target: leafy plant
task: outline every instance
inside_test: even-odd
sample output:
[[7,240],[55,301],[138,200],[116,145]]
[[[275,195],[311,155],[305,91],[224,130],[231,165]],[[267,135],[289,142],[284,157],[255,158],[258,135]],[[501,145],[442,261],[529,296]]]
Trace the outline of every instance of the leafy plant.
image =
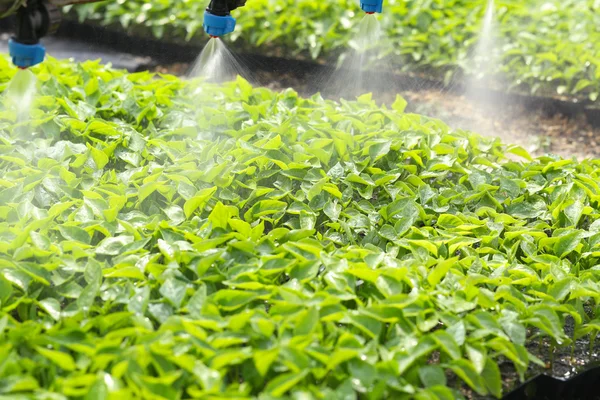
[[[600,23],[600,7],[595,0],[553,0],[535,3],[512,0],[497,0],[496,4],[498,33],[496,48],[489,50],[500,53],[501,65],[491,66],[491,71],[502,75],[501,85],[506,79],[510,85],[526,91],[589,97],[594,102],[600,92],[600,61],[598,57],[599,34],[596,28]],[[379,41],[379,57],[389,57],[400,70],[424,72],[451,79],[452,74],[458,71],[475,76],[482,67],[471,56],[473,46],[478,39],[487,0],[412,0],[408,1],[386,0],[381,20],[384,34]],[[292,56],[305,52],[315,59],[324,53],[330,59],[349,48],[357,34],[362,13],[356,0],[317,1],[313,0],[250,0],[245,7],[234,12],[238,20],[238,30],[228,38],[241,42],[255,51],[274,51],[279,55],[283,49]],[[73,8],[81,21],[98,21],[104,24],[121,26],[135,34],[144,35],[150,32],[159,38],[203,40],[202,19],[207,2],[203,0],[179,1],[134,1],[123,2],[103,2]]]
[[[128,74],[90,62],[79,64],[51,61],[35,68],[41,86],[30,121],[20,122],[11,108],[0,110],[0,395],[6,398],[199,399],[350,398],[461,398],[461,388],[499,397],[502,392],[501,364],[510,363],[523,379],[532,363],[545,364],[529,351],[540,336],[561,347],[580,337],[595,337],[598,331],[598,222],[598,161],[579,162],[550,157],[532,160],[524,150],[464,131],[452,131],[440,121],[404,112],[405,102],[400,98],[390,107],[378,107],[367,94],[356,101],[336,103],[317,96],[304,100],[291,90],[280,93],[252,87],[243,80],[222,87],[147,73]],[[5,59],[0,59],[0,91],[15,74]],[[566,320],[574,321],[575,336],[565,335]]]

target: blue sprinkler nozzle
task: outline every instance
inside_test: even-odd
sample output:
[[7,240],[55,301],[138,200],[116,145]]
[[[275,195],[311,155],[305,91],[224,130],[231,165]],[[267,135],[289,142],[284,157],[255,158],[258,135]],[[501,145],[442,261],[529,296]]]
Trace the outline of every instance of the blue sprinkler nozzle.
[[362,0],[360,1],[361,9],[367,13],[382,13],[383,9],[383,0]]
[[236,24],[236,19],[230,15],[222,16],[214,15],[205,10],[204,16],[204,20],[203,27],[206,33],[213,37],[219,37],[234,31]]
[[9,41],[9,53],[14,65],[20,68],[28,68],[36,65],[44,61],[46,51],[44,46],[41,43],[29,45],[20,43],[11,39]]

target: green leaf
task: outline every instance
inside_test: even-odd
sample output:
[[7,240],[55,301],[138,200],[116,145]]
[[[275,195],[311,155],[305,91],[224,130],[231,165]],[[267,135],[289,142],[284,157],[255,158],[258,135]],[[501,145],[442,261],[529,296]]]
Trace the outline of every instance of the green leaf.
[[244,218],[248,223],[260,217],[272,215],[278,213],[284,212],[288,205],[284,202],[273,200],[264,200],[257,203],[245,213]]
[[110,256],[118,255],[125,246],[134,242],[134,238],[130,236],[119,236],[117,237],[110,237],[105,239],[99,243],[96,249],[96,254],[101,255],[112,255]]
[[145,287],[135,289],[134,295],[132,296],[127,305],[128,310],[135,314],[142,315],[146,312],[150,298],[150,290],[148,286],[143,286]]
[[306,335],[311,333],[315,328],[319,320],[319,313],[313,306],[300,314],[296,321],[294,325],[294,335]]
[[466,329],[465,325],[463,321],[459,321],[452,325],[445,331],[453,337],[455,342],[460,346],[464,344],[466,337]]
[[194,374],[201,383],[203,388],[208,391],[210,391],[217,387],[221,382],[222,379],[218,371],[209,368],[200,361],[196,361],[193,370]]
[[326,369],[329,371],[346,362],[355,358],[359,356],[359,354],[356,350],[352,349],[336,349],[331,355],[328,359]]
[[408,104],[406,100],[399,95],[397,95],[395,100],[393,104],[392,105],[392,109],[400,113],[404,113],[405,110]]
[[470,362],[463,359],[453,360],[449,367],[450,369],[471,388],[480,395],[485,396],[483,395],[489,394],[483,378],[478,374],[476,370]]
[[398,373],[401,374],[403,373],[410,367],[421,357],[427,356],[433,351],[437,349],[437,345],[435,341],[429,336],[422,336],[416,346],[407,354],[402,354],[397,357],[398,369]]
[[267,350],[257,350],[253,356],[253,360],[257,370],[261,376],[266,376],[269,371],[272,365],[278,357],[280,352],[278,348],[275,348]]
[[461,358],[461,352],[452,335],[442,330],[438,330],[431,336],[439,345],[441,350],[451,357],[451,358],[455,360]]
[[481,373],[481,375],[489,392],[498,399],[502,396],[502,379],[500,370],[496,362],[490,359],[487,359],[484,368]]
[[0,273],[0,310],[4,304],[10,299],[11,295],[13,292],[12,286],[9,281],[7,281]]
[[90,284],[97,283],[101,282],[103,273],[102,272],[102,267],[96,260],[90,259],[88,262],[84,271],[84,277],[86,282]]
[[109,160],[108,156],[102,151],[95,148],[90,145],[88,145],[88,147],[91,153],[92,158],[94,161],[98,169],[102,169],[108,164]]
[[70,226],[62,225],[57,227],[60,233],[65,239],[70,240],[76,241],[87,244],[90,244],[91,239],[89,234],[84,230],[76,226]]
[[184,300],[186,294],[187,286],[185,283],[173,277],[169,277],[162,285],[159,291],[174,307],[179,308]]
[[87,265],[85,271],[85,278],[88,285],[83,290],[77,300],[77,306],[84,311],[88,311],[93,305],[100,288],[102,280],[102,269],[99,263],[95,262],[94,260],[90,260]]
[[61,307],[59,302],[56,299],[50,298],[42,300],[39,304],[41,308],[49,314],[53,319],[57,321],[60,320]]
[[175,226],[181,224],[184,220],[185,222],[186,217],[182,208],[176,205],[171,205],[163,210],[165,214]]
[[36,349],[38,353],[47,359],[55,364],[60,368],[69,371],[73,371],[77,369],[77,367],[71,355],[60,351],[52,350],[43,348],[38,346]]
[[188,311],[192,317],[196,318],[200,318],[202,314],[202,309],[205,303],[207,295],[206,285],[200,285],[192,297],[188,300],[187,307]]
[[306,211],[301,211],[300,214],[300,225],[301,229],[310,230],[314,229],[316,222],[316,217],[314,214],[305,212]]
[[537,201],[532,203],[528,202],[522,202],[511,204],[507,209],[507,213],[514,217],[519,218],[537,218],[543,215],[546,211],[546,206],[542,201]]
[[438,285],[442,278],[446,276],[451,267],[457,262],[457,258],[451,258],[453,259],[439,261],[431,273],[427,276],[427,280],[432,287]]
[[184,205],[184,211],[186,218],[190,218],[195,211],[200,208],[203,208],[210,199],[216,192],[217,188],[213,186],[213,188],[204,189],[200,191],[193,197],[186,201]]
[[467,344],[465,347],[467,355],[473,366],[477,372],[477,373],[481,374],[484,368],[487,361],[487,356],[484,348],[478,344],[472,343],[471,345]]
[[425,387],[438,386],[446,386],[447,382],[446,377],[444,370],[440,367],[436,365],[427,365],[419,368],[419,376],[422,382]]
[[271,395],[276,397],[280,397],[284,395],[306,377],[309,372],[308,370],[298,372],[294,372],[280,375],[276,378],[269,382],[265,389],[265,392]]
[[213,300],[224,310],[229,311],[235,310],[249,303],[258,297],[255,293],[236,290],[222,289],[213,296]]
[[553,248],[555,255],[561,258],[565,257],[574,251],[580,243],[583,237],[582,233],[578,231],[574,231],[559,237]]
[[529,161],[533,160],[530,154],[523,147],[519,146],[511,146],[508,148],[508,152],[523,158]]
[[90,388],[86,395],[85,394],[84,400],[105,400],[109,399],[109,390],[103,378],[101,379],[97,379],[94,383]]
[[226,228],[230,219],[234,217],[238,217],[239,213],[238,209],[235,207],[222,205],[224,203],[218,202],[213,209],[211,213],[208,218],[211,223],[213,228]]

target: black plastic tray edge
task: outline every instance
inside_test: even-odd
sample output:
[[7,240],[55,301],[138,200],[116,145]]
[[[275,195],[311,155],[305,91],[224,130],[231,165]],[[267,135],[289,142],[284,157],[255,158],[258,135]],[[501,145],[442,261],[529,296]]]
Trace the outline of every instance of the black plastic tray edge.
[[502,400],[577,400],[600,399],[600,363],[594,363],[575,375],[567,379],[556,378],[546,374],[540,374],[526,381],[504,396]]

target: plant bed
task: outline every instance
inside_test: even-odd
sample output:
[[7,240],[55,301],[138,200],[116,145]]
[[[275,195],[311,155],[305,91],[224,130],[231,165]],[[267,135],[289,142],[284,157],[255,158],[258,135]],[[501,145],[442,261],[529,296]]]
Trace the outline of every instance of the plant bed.
[[[159,63],[192,63],[203,48],[204,41],[193,43],[179,40],[175,42],[153,38],[135,30],[129,33],[119,25],[102,26],[92,20],[83,24],[73,19],[66,19],[59,28],[58,35],[67,38],[76,37],[91,44],[104,46],[129,54],[151,57]],[[485,82],[493,85],[489,87],[480,86],[474,89],[474,94],[485,98],[494,97],[505,103],[519,102],[557,112],[568,117],[572,117],[583,113],[593,126],[600,126],[600,109],[595,102],[583,97],[559,95],[546,92],[544,94],[536,95],[514,89],[509,92],[499,83]],[[332,75],[336,69],[333,65],[334,59],[327,61],[315,60],[297,53],[291,57],[283,52],[280,48],[269,46],[257,48],[238,40],[233,49],[239,52],[239,57],[246,60],[248,64],[259,69],[274,71],[284,74],[290,71],[300,76],[312,77]],[[456,77],[449,86],[437,72],[425,69],[421,72],[380,71],[376,72],[389,78],[372,81],[377,85],[366,88],[375,92],[389,89],[388,82],[394,82],[395,86],[403,91],[430,89],[448,90],[462,94],[466,88],[463,77]]]
[[[66,20],[57,34],[63,37],[74,37],[83,38],[90,43],[111,46],[117,50],[132,54],[151,57],[160,63],[192,63],[202,50],[202,44],[193,44],[184,42],[172,43],[148,37],[129,35],[117,26],[103,27],[93,23],[81,24],[75,21]],[[524,92],[506,92],[502,86],[494,89],[479,87],[472,90],[472,94],[485,98],[495,98],[498,102],[508,104],[523,104],[529,108],[542,108],[548,114],[557,113],[571,118],[583,113],[592,126],[600,128],[600,109],[590,99],[555,95],[534,95]],[[313,92],[322,89],[322,82],[314,79],[316,77],[330,76],[336,73],[336,68],[329,64],[304,57],[298,58],[289,58],[276,49],[253,49],[237,42],[235,48],[240,52],[238,57],[257,70],[286,74],[291,73],[299,77],[305,78],[307,82],[314,82],[314,87],[307,87],[308,91]],[[432,78],[431,74],[424,73],[396,72],[378,70],[377,74],[382,78],[369,81],[365,89],[374,93],[390,91],[390,81],[398,91],[441,90],[460,94],[465,92],[467,86],[459,80],[448,86],[440,79]]]
[[[446,91],[442,82],[412,74],[390,75],[389,79],[377,79],[363,89],[373,91],[375,100],[391,102],[398,92],[410,100],[410,110],[442,119],[457,128],[471,129],[490,136],[497,136],[508,142],[520,144],[536,155],[550,152],[566,157],[576,156],[580,158],[600,156],[600,142],[595,141],[600,134],[600,123],[597,109],[581,115],[582,104],[572,104],[569,100],[541,99],[529,96],[507,96],[503,93],[492,92],[499,95],[498,104],[493,113],[482,110],[471,101],[460,96],[461,86],[453,86],[451,92]],[[175,47],[153,39],[148,40],[140,37],[124,38],[123,32],[95,26],[85,26],[67,21],[59,33],[59,40],[75,37],[87,38],[91,50],[101,43],[115,43],[115,48],[124,52],[135,53],[146,58],[150,55],[153,61],[147,65],[161,62],[167,66],[153,68],[158,71],[186,75],[194,58],[202,49],[189,44]],[[328,98],[336,98],[336,93],[329,88],[315,84],[315,77],[326,77],[335,73],[334,69],[308,60],[296,61],[281,58],[242,54],[242,60],[253,66],[254,83],[280,90],[291,86],[308,97],[318,90]],[[357,91],[348,97],[354,97],[363,93]],[[173,65],[173,59],[185,61]],[[481,91],[482,96],[489,96],[489,92]],[[395,83],[382,85],[383,81]]]
[[[543,107],[530,103],[508,102],[486,105],[463,95],[436,89],[403,90],[390,83],[387,87],[373,92],[373,99],[380,104],[390,104],[399,93],[408,100],[407,111],[443,120],[454,129],[464,129],[478,132],[486,136],[497,137],[508,143],[517,144],[525,148],[532,154],[540,156],[550,153],[567,158],[576,157],[580,159],[600,157],[600,127],[590,123],[585,115],[575,114],[568,116],[551,107]],[[258,71],[253,77],[254,81],[270,89],[280,91],[292,87],[305,97],[309,97],[315,94],[315,89],[310,83],[311,77],[304,74],[298,75],[292,71],[280,72]],[[189,64],[176,64],[156,67],[156,72],[185,75],[189,68]],[[339,93],[324,86],[319,91],[326,99],[339,100]],[[355,98],[365,92],[346,90],[346,99]]]
[[[113,398],[298,399],[357,397],[368,399],[461,398],[461,392],[500,397],[508,359],[521,379],[550,363],[533,352],[540,339],[554,348],[569,349],[571,342],[597,336],[598,324],[599,195],[600,160],[575,161],[546,156],[533,160],[523,149],[461,130],[453,131],[441,121],[405,112],[406,102],[399,96],[390,107],[379,106],[368,96],[338,103],[315,96],[304,100],[291,90],[275,93],[240,80],[222,87],[147,73],[127,74],[90,62],[82,64],[50,61],[35,68],[41,89],[30,120],[19,121],[9,107],[0,111],[0,393],[9,398],[67,398],[99,393]],[[0,92],[16,71],[0,58]]]
[[471,99],[451,93],[435,91],[421,91],[417,92],[401,92],[409,102],[410,111],[441,119],[453,127],[476,131],[489,136],[499,137],[506,142],[518,144],[528,149],[532,154],[543,155],[548,153],[557,154],[566,158],[576,157],[580,159],[589,158],[596,158],[600,156],[600,130],[597,124],[591,123],[584,114],[565,115],[554,109],[516,103],[508,104],[498,104],[488,107]]
[[[562,93],[596,99],[599,91],[597,52],[593,44],[598,41],[598,5],[592,0],[552,0],[541,3],[529,3],[516,0],[496,1],[498,46],[489,46],[490,50],[503,48],[499,57],[502,67],[491,72],[504,72],[510,85],[534,92],[549,90],[548,94]],[[482,67],[473,62],[470,53],[481,32],[487,0],[441,0],[425,1],[385,2],[385,11],[380,17],[384,36],[376,43],[383,55],[390,56],[402,70],[419,71],[435,71],[438,77],[458,70],[477,75]],[[350,47],[360,28],[361,13],[356,0],[339,0],[324,2],[309,0],[284,0],[266,1],[254,0],[235,12],[239,27],[230,38],[234,41],[242,40],[252,48],[267,46],[284,51],[288,54],[303,54],[310,58],[336,60],[339,53]],[[121,27],[129,32],[179,42],[204,39],[201,30],[205,1],[175,1],[170,3],[134,0],[123,4],[104,3],[75,8],[72,15],[82,21]]]

